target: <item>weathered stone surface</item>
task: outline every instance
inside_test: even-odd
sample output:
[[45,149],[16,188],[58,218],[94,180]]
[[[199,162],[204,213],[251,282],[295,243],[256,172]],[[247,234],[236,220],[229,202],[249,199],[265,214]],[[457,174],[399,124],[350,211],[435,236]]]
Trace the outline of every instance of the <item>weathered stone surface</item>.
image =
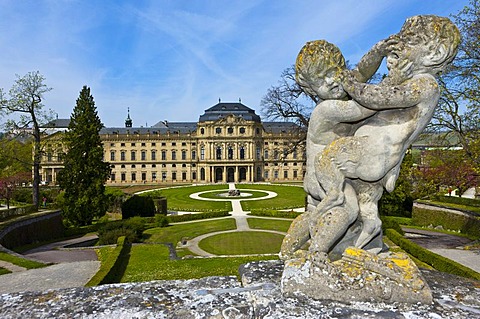
[[328,299],[342,302],[361,301],[393,303],[397,302],[406,303],[419,303],[431,304],[432,296],[428,285],[411,259],[405,253],[389,253],[376,255],[354,247],[350,247],[345,250],[342,259],[332,262],[326,259],[322,261],[316,261],[311,258],[299,258],[286,261],[282,279],[282,292],[289,296],[304,295],[316,299],[323,300]]
[[292,298],[283,296],[280,290],[280,280],[283,269],[283,261],[262,261],[248,264],[240,268],[243,285],[234,277],[211,277],[194,280],[156,281],[149,282],[106,285],[90,288],[80,288],[6,294],[0,295],[0,319],[27,318],[169,318],[269,318],[273,319],[292,318],[385,318],[432,319],[449,318],[453,319],[480,318],[480,283],[434,271],[422,271],[433,291],[434,302],[427,305],[394,303],[390,304],[383,303],[355,302],[343,303],[326,300],[313,300],[307,297]]

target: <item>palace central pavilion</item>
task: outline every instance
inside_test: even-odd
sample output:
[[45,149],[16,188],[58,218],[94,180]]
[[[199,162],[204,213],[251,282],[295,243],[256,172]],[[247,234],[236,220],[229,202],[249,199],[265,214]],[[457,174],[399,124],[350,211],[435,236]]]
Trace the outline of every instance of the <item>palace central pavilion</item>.
[[[104,160],[111,164],[111,175],[106,184],[167,183],[255,182],[260,181],[302,181],[305,168],[305,153],[303,147],[294,147],[299,139],[299,127],[292,122],[262,122],[259,116],[251,109],[240,102],[228,103],[220,102],[207,109],[197,122],[177,122],[161,121],[150,127],[133,127],[130,115],[126,116],[125,127],[103,128],[100,133],[104,149]],[[57,174],[62,168],[63,154],[67,151],[62,147],[61,138],[68,126],[69,120],[57,119],[45,127],[48,136],[44,138],[45,150],[41,165],[42,181],[55,184]]]

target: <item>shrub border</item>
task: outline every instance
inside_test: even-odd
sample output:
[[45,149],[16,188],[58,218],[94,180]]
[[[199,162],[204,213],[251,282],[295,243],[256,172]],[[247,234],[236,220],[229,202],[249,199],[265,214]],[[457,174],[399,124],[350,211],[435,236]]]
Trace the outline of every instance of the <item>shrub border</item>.
[[96,274],[86,283],[85,287],[97,286],[103,284],[116,283],[119,276],[124,275],[120,273],[120,269],[125,257],[129,254],[131,246],[126,240],[126,236],[118,237],[116,248],[111,252],[106,261],[102,264]]
[[409,254],[440,271],[460,276],[477,280],[480,280],[480,273],[447,258],[432,252],[420,246],[405,238],[393,229],[387,229],[384,234],[393,242]]

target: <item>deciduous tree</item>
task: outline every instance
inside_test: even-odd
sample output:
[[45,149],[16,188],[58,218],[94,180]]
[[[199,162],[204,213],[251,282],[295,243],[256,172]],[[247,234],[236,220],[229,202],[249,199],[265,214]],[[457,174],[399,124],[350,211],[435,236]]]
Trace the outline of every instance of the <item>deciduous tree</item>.
[[107,204],[104,184],[110,173],[109,164],[103,161],[103,148],[99,133],[103,125],[98,116],[93,97],[90,93],[90,88],[84,85],[70,119],[69,129],[65,134],[64,142],[68,150],[64,162],[64,168],[59,175],[59,183],[64,192],[64,205],[63,209],[65,220],[76,226],[81,226],[91,224],[94,218],[103,216],[106,212]]
[[53,117],[51,111],[45,111],[43,103],[44,94],[52,90],[45,83],[45,78],[37,71],[27,73],[24,77],[18,76],[15,82],[10,90],[7,98],[0,90],[0,99],[2,111],[7,115],[13,115],[15,119],[9,119],[6,123],[6,128],[10,134],[30,134],[33,138],[33,191],[32,200],[34,205],[38,206],[39,202],[40,166],[42,154],[41,141],[42,136],[41,125],[47,123]]
[[480,88],[480,2],[476,0],[471,0],[468,6],[452,17],[462,35],[462,39],[457,56],[448,70],[441,77],[439,82],[442,90],[442,96],[429,128],[432,131],[440,131],[455,135],[461,143],[466,156],[470,158],[478,169],[480,169]]

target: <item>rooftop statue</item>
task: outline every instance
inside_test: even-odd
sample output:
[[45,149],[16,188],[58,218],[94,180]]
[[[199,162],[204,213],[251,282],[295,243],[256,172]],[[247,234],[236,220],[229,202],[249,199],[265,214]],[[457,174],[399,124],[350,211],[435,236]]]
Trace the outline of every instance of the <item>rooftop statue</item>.
[[[377,204],[385,189],[390,192],[394,189],[403,158],[408,148],[430,121],[440,96],[438,84],[434,76],[443,70],[455,57],[460,40],[459,31],[449,19],[429,15],[408,18],[399,33],[377,43],[361,60],[355,70],[347,70],[340,50],[334,45],[322,40],[307,43],[299,53],[296,64],[296,78],[299,85],[310,94],[318,96],[321,101],[312,112],[307,135],[307,169],[304,182],[304,188],[308,195],[307,211],[294,220],[282,245],[280,256],[289,265],[288,261],[295,260],[295,265],[326,268],[336,267],[335,261],[344,263],[350,253],[359,254],[370,260],[385,251],[383,243]],[[389,74],[378,84],[367,84],[385,58]],[[379,256],[380,264],[390,257]],[[376,265],[374,273],[383,272]],[[398,276],[392,273],[386,277]]]

